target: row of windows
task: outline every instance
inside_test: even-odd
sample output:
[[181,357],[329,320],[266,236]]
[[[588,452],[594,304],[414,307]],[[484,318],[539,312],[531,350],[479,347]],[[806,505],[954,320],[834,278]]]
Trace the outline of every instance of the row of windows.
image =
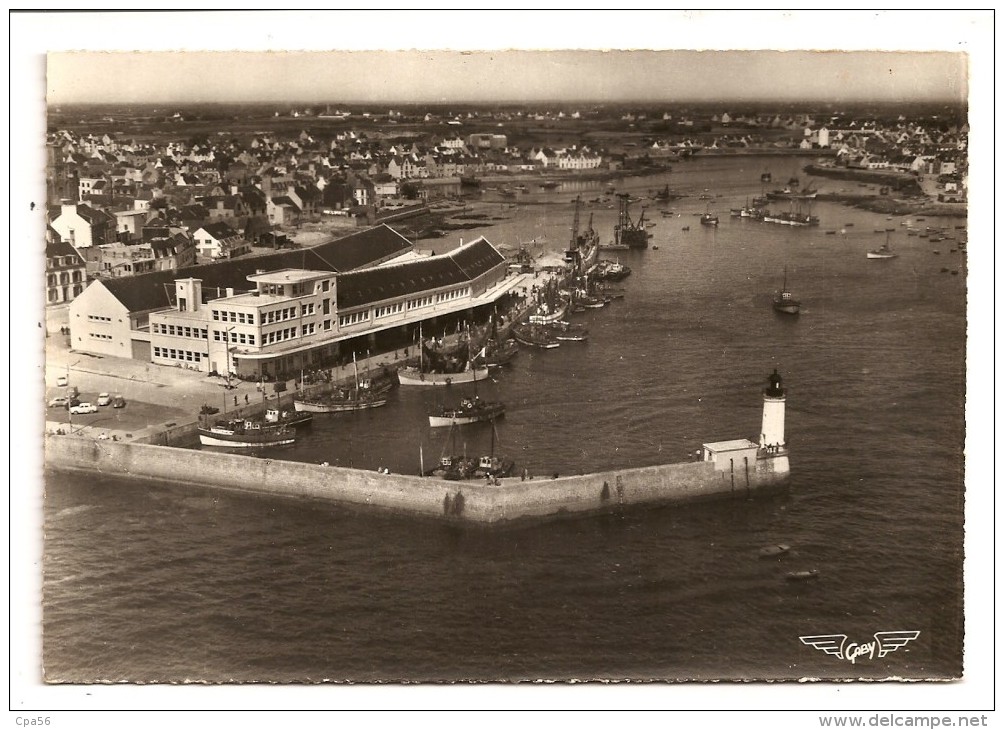
[[254,324],[254,313],[235,312],[224,310],[214,310],[212,310],[213,321],[233,322],[241,324]]
[[[267,345],[298,337],[296,327],[291,327],[267,333],[263,333],[263,345]],[[308,325],[303,325],[301,335],[314,334],[315,326],[312,322]]]
[[49,274],[47,278],[48,284],[50,286],[54,286],[61,284],[77,283],[82,282],[82,276],[80,271],[72,271],[72,282],[70,274],[66,272],[62,272],[58,274]]
[[369,315],[368,310],[364,312],[359,312],[347,315],[343,315],[339,317],[339,326],[343,327],[369,320]]
[[156,323],[152,323],[152,330],[153,334],[157,334],[186,337],[189,338],[208,339],[208,330],[194,327]]
[[413,299],[408,301],[408,308],[409,310],[431,305],[432,305],[434,300],[432,296],[420,297],[422,298]]
[[398,303],[396,304],[379,307],[375,309],[375,317],[382,317],[402,312],[404,307],[402,303]]
[[[229,341],[232,343],[255,345],[256,335],[241,333],[231,331],[229,334]],[[221,342],[227,341],[227,331],[213,330],[214,341]],[[267,338],[263,335],[263,340]]]
[[94,339],[108,340],[112,340],[114,338],[110,335],[103,334],[97,333],[89,333],[89,336]]
[[463,287],[461,288],[437,294],[437,301],[442,302],[452,300],[470,294],[470,287]]
[[153,351],[153,357],[199,363],[202,358],[202,353],[170,348],[154,346]]
[[296,318],[297,314],[297,309],[295,306],[267,312],[263,312],[263,323],[267,324]]
[[88,320],[93,321],[107,322],[111,322],[113,318],[104,316],[96,315],[88,315]]
[[[48,289],[48,301],[52,303],[61,301],[61,293],[59,289]],[[84,288],[78,284],[73,287],[72,293],[72,297],[80,296]],[[69,287],[63,287],[62,292],[62,300],[68,300],[71,298]]]

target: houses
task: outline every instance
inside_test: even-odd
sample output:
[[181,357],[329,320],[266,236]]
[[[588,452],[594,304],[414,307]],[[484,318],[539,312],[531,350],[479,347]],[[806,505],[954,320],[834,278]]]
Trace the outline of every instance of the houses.
[[46,244],[46,303],[50,305],[70,302],[82,293],[87,283],[85,262],[75,248],[55,235],[49,235],[53,240]]
[[230,259],[251,252],[251,246],[245,239],[225,222],[218,221],[200,227],[193,235],[198,255],[204,258],[213,260],[222,259]]
[[121,241],[80,249],[86,265],[88,279],[103,279],[137,275],[154,271],[175,270],[194,265],[196,261],[196,244],[183,228],[166,226],[160,227],[148,225],[141,229],[141,239]]
[[79,249],[115,241],[116,220],[113,216],[84,204],[75,204],[64,201],[60,207],[57,215],[52,218],[50,225],[59,235],[62,240]]

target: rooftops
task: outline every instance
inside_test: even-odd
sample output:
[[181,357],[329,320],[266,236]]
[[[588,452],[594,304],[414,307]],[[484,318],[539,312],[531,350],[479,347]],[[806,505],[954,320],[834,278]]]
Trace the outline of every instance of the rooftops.
[[713,442],[702,444],[704,449],[717,453],[750,449],[758,449],[759,445],[747,439],[735,439],[718,442]]
[[323,272],[300,269],[283,269],[247,276],[249,281],[265,284],[275,284],[298,283],[331,276],[331,272]]

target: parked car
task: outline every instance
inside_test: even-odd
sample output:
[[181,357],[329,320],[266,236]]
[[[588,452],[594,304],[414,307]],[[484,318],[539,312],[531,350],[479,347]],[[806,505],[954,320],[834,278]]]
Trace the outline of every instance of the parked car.
[[112,401],[112,396],[108,393],[102,393],[98,395],[97,404],[99,406],[105,406],[110,405]]
[[121,395],[117,394],[112,400],[111,404],[113,408],[121,408],[125,407],[126,403],[125,399]]
[[76,405],[71,406],[69,410],[71,414],[83,414],[98,413],[98,407],[88,402],[83,402]]
[[64,387],[68,385],[68,376],[58,376],[56,383],[57,387]]
[[64,407],[68,407],[69,403],[69,398],[62,396],[58,396],[51,399],[48,403],[48,407],[56,407],[60,406]]
[[82,402],[78,398],[74,396],[70,396],[66,401],[67,402],[63,405],[67,409],[78,405]]

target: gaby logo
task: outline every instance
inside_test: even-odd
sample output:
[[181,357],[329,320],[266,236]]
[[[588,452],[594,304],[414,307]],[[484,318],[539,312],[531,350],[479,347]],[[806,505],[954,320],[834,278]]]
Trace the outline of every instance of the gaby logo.
[[875,632],[873,641],[862,643],[849,643],[847,635],[841,634],[803,636],[799,637],[803,644],[813,647],[828,654],[855,664],[857,660],[865,658],[869,659],[882,658],[905,645],[919,636],[920,631],[892,631],[888,632]]

